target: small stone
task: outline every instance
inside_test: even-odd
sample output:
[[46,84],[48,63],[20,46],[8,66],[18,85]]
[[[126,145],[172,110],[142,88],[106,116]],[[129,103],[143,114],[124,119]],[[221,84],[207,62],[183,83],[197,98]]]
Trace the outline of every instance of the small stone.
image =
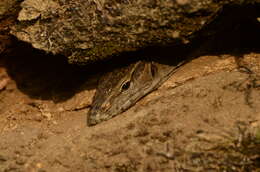
[[35,115],[33,119],[36,121],[41,122],[43,119],[42,115],[38,113],[38,114]]
[[0,162],[2,162],[7,161],[7,157],[5,157],[5,156],[0,154]]
[[52,116],[53,115],[49,112],[43,112],[42,115],[48,119],[46,120],[51,120]]
[[37,163],[36,166],[38,168],[42,168],[43,167],[42,163]]
[[66,110],[62,107],[58,107],[57,111],[60,112],[62,112]]
[[9,79],[7,78],[3,78],[1,79],[0,77],[0,91],[4,89],[7,85],[9,81]]
[[26,162],[26,160],[25,159],[20,157],[20,159],[19,157],[16,161],[16,164],[20,165],[24,165]]
[[41,133],[36,137],[39,139],[47,139],[49,137],[48,133],[44,132],[43,134],[43,132]]

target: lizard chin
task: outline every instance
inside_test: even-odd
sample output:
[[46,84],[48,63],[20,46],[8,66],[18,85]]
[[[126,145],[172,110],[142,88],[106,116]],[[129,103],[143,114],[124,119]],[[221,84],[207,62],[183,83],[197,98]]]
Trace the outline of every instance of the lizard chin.
[[108,113],[96,113],[94,114],[88,114],[87,121],[87,125],[89,126],[93,126],[100,123],[104,121],[106,121],[112,118],[118,114],[110,115],[106,114]]
[[87,125],[89,126],[93,126],[100,123],[104,121],[106,121],[112,118],[129,109],[133,103],[130,101],[126,101],[125,103],[120,106],[122,107],[112,107],[106,110],[97,110],[97,108],[92,109],[88,112],[87,119]]
[[112,113],[108,111],[109,112],[105,111],[92,111],[90,110],[87,116],[87,125],[89,126],[93,126],[100,123],[104,121],[106,121],[112,118],[121,112],[116,113]]

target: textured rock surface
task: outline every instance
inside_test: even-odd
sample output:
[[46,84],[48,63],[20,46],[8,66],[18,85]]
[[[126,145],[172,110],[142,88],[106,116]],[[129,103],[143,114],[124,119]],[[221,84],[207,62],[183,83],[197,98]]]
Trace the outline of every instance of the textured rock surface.
[[56,54],[62,54],[67,56],[70,62],[80,64],[99,60],[126,51],[133,51],[142,48],[154,45],[158,45],[173,44],[179,42],[186,42],[190,39],[192,34],[200,30],[217,17],[225,5],[235,4],[239,6],[259,3],[260,0],[248,0],[244,1],[232,0],[221,0],[219,1],[211,0],[119,0],[25,0],[22,4],[22,9],[18,17],[19,23],[11,32],[20,39],[30,43],[36,48],[41,49]]
[[10,32],[10,26],[11,28],[14,24],[18,13],[20,8],[19,7],[21,0],[1,0],[0,3],[0,56],[1,58],[1,54],[5,51],[7,46],[11,44],[11,40],[9,32]]
[[12,11],[15,6],[19,1],[20,0],[1,0],[0,3],[0,19],[4,17],[4,14],[5,16],[8,12]]

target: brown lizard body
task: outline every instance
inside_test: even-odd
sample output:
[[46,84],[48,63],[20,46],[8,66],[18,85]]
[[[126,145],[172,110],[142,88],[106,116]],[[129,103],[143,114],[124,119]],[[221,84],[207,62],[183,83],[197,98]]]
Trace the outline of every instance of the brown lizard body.
[[123,112],[135,104],[140,99],[156,89],[172,75],[184,62],[169,65],[169,64],[160,63],[150,60],[141,60],[143,61],[138,61],[127,66],[113,70],[112,72],[107,73],[101,77],[98,86],[96,93],[94,97],[93,105],[88,113],[87,118],[87,125],[90,126],[95,125],[103,121],[106,121]]

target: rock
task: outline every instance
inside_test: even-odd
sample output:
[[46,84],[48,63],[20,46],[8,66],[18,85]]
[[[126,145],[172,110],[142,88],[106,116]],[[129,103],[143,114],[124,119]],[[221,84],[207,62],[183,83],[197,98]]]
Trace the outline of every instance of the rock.
[[107,58],[121,53],[127,51],[134,51],[138,49],[155,45],[165,45],[174,44],[180,42],[189,42],[193,35],[216,19],[225,6],[235,5],[239,7],[251,4],[259,4],[260,0],[223,0],[219,1],[211,0],[143,0],[141,1],[131,0],[51,0],[25,0],[21,5],[22,9],[19,14],[18,18],[19,22],[17,26],[13,28],[11,33],[21,40],[28,42],[34,47],[55,54],[62,54],[68,57],[69,62],[79,64],[84,64]]
[[1,0],[0,3],[0,19],[4,17],[3,16],[7,13],[12,10],[12,7],[13,9],[16,4],[17,4],[18,0]]
[[19,5],[21,0],[0,0],[0,56],[1,58],[1,54],[6,50],[9,45],[11,45],[11,40],[9,32],[10,32],[10,26],[11,28],[14,24],[16,19],[16,17],[19,11]]

